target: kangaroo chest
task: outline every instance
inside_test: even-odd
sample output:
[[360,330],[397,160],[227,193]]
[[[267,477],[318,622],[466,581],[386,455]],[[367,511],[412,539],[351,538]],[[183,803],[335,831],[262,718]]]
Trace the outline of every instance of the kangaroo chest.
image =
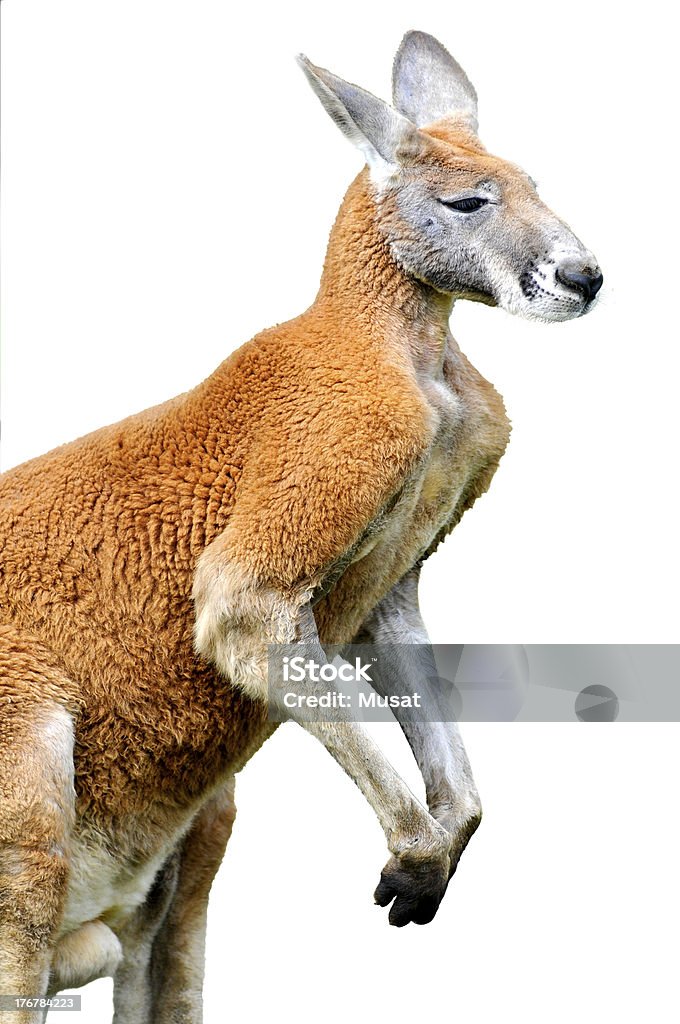
[[510,427],[500,395],[471,365],[452,342],[439,373],[421,376],[419,386],[431,411],[432,439],[393,503],[371,523],[345,570],[316,611],[321,637],[327,642],[346,642],[356,634],[363,619],[394,584],[429,552],[456,524],[465,510],[487,489],[508,441]]
[[397,502],[376,532],[376,546],[383,559],[388,548],[394,547],[397,562],[410,566],[426,555],[433,542],[456,523],[471,492],[490,467],[495,469],[507,441],[507,421],[504,415],[500,418],[490,390],[482,389],[475,379],[462,380],[455,361],[448,360],[440,375],[422,380],[421,388],[430,408],[434,430],[432,440],[422,459],[404,486]]

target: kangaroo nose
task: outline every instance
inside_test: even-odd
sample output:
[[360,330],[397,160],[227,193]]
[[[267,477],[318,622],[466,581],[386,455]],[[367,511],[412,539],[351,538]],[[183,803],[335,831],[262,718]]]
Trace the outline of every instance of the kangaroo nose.
[[557,279],[566,287],[578,291],[589,301],[593,300],[603,284],[603,275],[598,271],[594,272],[587,268],[576,270],[567,265],[558,268],[556,272]]

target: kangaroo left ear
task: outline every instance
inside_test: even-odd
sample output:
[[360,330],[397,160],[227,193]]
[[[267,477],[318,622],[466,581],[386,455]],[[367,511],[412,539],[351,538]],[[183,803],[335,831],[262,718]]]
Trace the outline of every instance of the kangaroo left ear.
[[332,119],[350,141],[362,151],[375,180],[384,178],[394,171],[397,165],[419,150],[427,141],[413,123],[386,103],[365,90],[342,79],[323,68],[314,65],[303,55],[298,55],[297,60],[313,89]]
[[449,116],[464,119],[473,131],[477,132],[477,93],[463,70],[438,40],[424,32],[410,31],[404,37],[396,54],[393,67],[393,105],[415,124],[420,127]]

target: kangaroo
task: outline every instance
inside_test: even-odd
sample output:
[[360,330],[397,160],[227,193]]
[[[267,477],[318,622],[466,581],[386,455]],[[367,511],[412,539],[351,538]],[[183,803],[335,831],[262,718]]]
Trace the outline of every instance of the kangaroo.
[[[422,32],[408,32],[395,55],[392,106],[300,57],[300,66],[325,109],[367,161],[344,198],[331,235],[317,299],[303,315],[259,334],[225,360],[207,380],[180,396],[7,471],[0,483],[0,992],[34,998],[113,975],[116,1024],[200,1022],[206,901],[234,821],[234,776],[285,718],[316,736],[368,800],[384,830],[389,856],[374,897],[396,927],[430,922],[482,813],[472,774],[456,724],[412,722],[395,709],[425,782],[427,808],[417,800],[360,724],[341,712],[323,723],[286,707],[266,661],[269,645],[296,643],[324,663],[324,646],[356,640],[427,644],[417,596],[420,567],[489,484],[508,442],[509,425],[500,396],[464,357],[447,327],[455,299],[468,298],[549,323],[579,317],[591,309],[603,279],[594,257],[542,202],[526,172],[488,153],[477,138],[476,93],[463,71],[439,42]],[[11,1019],[36,1024],[44,1011],[23,1007]],[[396,664],[394,686],[409,692],[408,670]]]

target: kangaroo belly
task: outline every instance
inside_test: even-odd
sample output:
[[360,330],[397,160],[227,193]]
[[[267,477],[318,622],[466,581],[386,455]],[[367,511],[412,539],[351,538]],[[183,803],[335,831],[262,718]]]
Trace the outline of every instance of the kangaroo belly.
[[153,852],[138,859],[135,847],[147,848],[152,838],[150,834],[139,837],[143,827],[142,821],[129,821],[121,828],[108,835],[79,823],[72,838],[69,860],[69,880],[60,934],[66,937],[89,922],[101,921],[114,930],[119,929],[136,909],[144,903],[162,866],[168,859],[190,826],[194,814],[186,814],[164,836],[153,836]]

